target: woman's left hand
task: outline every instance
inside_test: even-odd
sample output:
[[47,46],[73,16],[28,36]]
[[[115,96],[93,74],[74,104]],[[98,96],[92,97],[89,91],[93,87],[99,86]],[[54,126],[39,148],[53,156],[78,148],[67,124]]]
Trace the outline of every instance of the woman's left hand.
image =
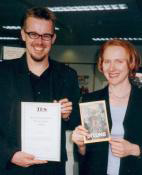
[[122,158],[130,155],[137,156],[139,156],[140,152],[139,146],[135,144],[131,143],[128,141],[124,139],[120,138],[112,138],[109,142],[111,145],[112,154],[115,156]]

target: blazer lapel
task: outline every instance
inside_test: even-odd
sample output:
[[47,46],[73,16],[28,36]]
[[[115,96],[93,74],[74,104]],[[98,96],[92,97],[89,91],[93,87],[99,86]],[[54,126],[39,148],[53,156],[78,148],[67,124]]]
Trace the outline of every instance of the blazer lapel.
[[[137,102],[138,102],[141,97],[140,95],[139,97],[139,95],[135,89],[135,88],[133,85],[131,90],[129,99],[126,112],[125,115],[124,122],[123,120],[124,130],[126,127],[125,126],[129,124],[129,123],[133,121],[134,117],[132,114],[135,107],[136,109],[138,106]],[[133,117],[132,119],[130,118]]]
[[108,118],[109,128],[111,132],[112,125],[112,121],[110,109],[109,96],[108,90],[108,86],[103,89],[102,98],[105,100],[106,104],[107,116]]
[[51,70],[51,77],[52,89],[52,93],[54,93],[52,96],[58,100],[65,97],[64,91],[65,92],[64,86],[66,82],[65,81],[64,74],[63,70],[59,64],[50,60]]

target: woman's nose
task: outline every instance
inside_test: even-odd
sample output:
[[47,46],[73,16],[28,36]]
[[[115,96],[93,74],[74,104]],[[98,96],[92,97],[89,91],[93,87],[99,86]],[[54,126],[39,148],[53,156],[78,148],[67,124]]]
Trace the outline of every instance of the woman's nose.
[[113,69],[114,71],[115,65],[114,63],[110,63],[109,69],[112,71]]

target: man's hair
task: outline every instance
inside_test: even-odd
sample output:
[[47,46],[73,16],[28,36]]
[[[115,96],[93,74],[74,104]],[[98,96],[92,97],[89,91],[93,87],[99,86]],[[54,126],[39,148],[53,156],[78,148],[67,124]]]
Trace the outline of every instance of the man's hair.
[[26,26],[26,22],[27,18],[32,17],[33,17],[46,20],[51,20],[53,24],[54,29],[55,31],[55,27],[56,17],[53,12],[46,7],[33,7],[35,8],[28,9],[23,17],[22,21],[21,22],[21,28],[25,28]]
[[124,40],[116,39],[112,39],[114,40],[110,40],[104,43],[100,48],[99,56],[98,67],[101,72],[103,72],[103,68],[104,54],[105,50],[110,46],[119,46],[125,49],[126,51],[129,55],[129,57],[127,61],[128,66],[129,70],[129,78],[133,78],[140,65],[140,55],[133,45],[129,42]]

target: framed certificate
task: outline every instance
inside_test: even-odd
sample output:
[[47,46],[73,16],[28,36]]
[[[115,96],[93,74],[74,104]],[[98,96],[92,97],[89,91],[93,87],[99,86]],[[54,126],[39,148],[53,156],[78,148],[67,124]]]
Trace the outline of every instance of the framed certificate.
[[21,135],[22,151],[29,153],[34,155],[36,159],[52,161],[60,161],[60,157],[61,127],[61,105],[58,103],[50,103],[30,102],[21,102]]
[[96,101],[92,102],[80,103],[80,106],[81,120],[83,127],[87,129],[90,135],[89,137],[84,137],[84,143],[90,143],[97,142],[106,141],[110,140],[110,135],[108,121],[107,117],[106,106],[105,101]]

